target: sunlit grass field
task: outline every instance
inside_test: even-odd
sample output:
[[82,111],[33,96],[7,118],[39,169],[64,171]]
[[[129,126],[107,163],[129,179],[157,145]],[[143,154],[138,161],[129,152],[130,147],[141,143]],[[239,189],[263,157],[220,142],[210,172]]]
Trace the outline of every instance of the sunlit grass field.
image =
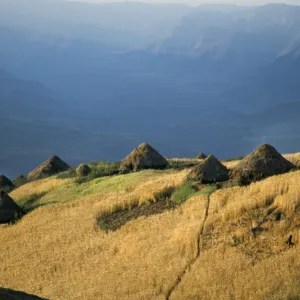
[[[190,168],[179,168],[157,171],[150,170],[129,174],[103,177],[80,183],[74,178],[60,179],[56,176],[23,185],[10,194],[17,203],[28,208],[29,213],[14,225],[4,225],[0,227],[0,286],[21,290],[50,299],[220,299],[246,300],[251,299],[280,299],[295,300],[300,298],[300,258],[298,252],[300,220],[300,170],[269,178],[246,187],[235,187],[216,190],[212,187],[191,195],[185,202],[160,214],[138,218],[127,223],[116,231],[104,231],[97,225],[97,216],[130,207],[133,202],[143,205],[156,200],[155,195],[168,187],[179,187],[184,181]],[[282,217],[279,221],[272,220],[269,213],[273,209],[280,210]],[[284,243],[291,233],[296,247],[290,248]],[[300,153],[285,155],[290,161],[297,163]],[[229,168],[235,167],[239,160],[224,162]],[[255,238],[252,231],[256,228],[263,228]]]

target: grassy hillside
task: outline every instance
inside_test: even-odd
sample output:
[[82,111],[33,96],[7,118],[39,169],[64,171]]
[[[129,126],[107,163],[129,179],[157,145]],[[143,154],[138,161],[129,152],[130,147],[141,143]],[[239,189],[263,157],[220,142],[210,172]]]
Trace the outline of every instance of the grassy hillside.
[[[181,185],[188,172],[189,168],[181,170],[172,169],[161,171],[149,170],[130,174],[99,178],[81,183],[75,178],[60,179],[55,177],[32,182],[18,188],[10,194],[18,204],[27,207],[30,212],[14,225],[4,225],[0,227],[0,286],[23,291],[51,299],[226,299],[246,300],[251,299],[300,299],[300,258],[297,249],[299,241],[300,215],[300,170],[273,177],[246,187],[235,187],[216,190],[211,187],[193,194],[182,204],[158,214],[140,217],[126,223],[115,231],[103,231],[97,221],[100,216],[139,207],[146,209],[170,188],[175,188]],[[291,233],[296,247],[289,247],[284,243]],[[285,156],[295,164],[300,157],[299,153]],[[226,162],[228,167],[233,167],[238,161]]]

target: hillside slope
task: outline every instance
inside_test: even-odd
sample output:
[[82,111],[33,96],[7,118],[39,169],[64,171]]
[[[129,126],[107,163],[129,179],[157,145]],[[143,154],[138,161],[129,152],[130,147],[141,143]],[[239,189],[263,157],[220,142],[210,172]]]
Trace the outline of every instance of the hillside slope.
[[[127,223],[115,231],[103,231],[97,222],[99,216],[145,203],[151,208],[150,200],[167,187],[180,185],[190,169],[180,171],[173,170],[157,171],[149,170],[131,174],[100,178],[79,184],[76,178],[62,179],[52,177],[26,184],[12,192],[11,196],[21,205],[31,201],[37,207],[16,224],[0,227],[0,286],[23,291],[51,299],[198,299],[200,294],[202,299],[294,299],[300,295],[299,284],[300,257],[295,247],[289,248],[284,241],[292,234],[294,243],[299,244],[300,198],[299,171],[269,178],[246,187],[223,188],[211,194],[202,192],[196,194],[174,209],[156,215],[140,217]],[[300,153],[285,156],[294,163],[299,160]],[[227,162],[229,168],[234,167],[238,161]],[[281,213],[281,219],[274,218],[274,211]]]

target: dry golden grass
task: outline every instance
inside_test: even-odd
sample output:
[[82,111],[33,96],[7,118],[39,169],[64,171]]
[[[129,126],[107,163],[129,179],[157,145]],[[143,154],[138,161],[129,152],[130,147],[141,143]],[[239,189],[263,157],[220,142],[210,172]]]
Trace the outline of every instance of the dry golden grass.
[[47,193],[61,185],[70,182],[70,180],[66,180],[58,179],[52,177],[52,178],[45,179],[34,181],[31,182],[26,184],[11,192],[10,196],[17,201],[21,199],[26,197],[31,194],[34,193],[38,194]]
[[[51,299],[165,299],[167,292],[175,285],[178,275],[187,270],[182,279],[171,294],[170,299],[234,299],[238,300],[293,299],[300,294],[300,258],[296,249],[288,249],[284,242],[289,234],[293,234],[297,248],[299,243],[300,213],[300,171],[273,177],[246,187],[237,187],[218,190],[210,196],[210,204],[207,220],[205,216],[208,196],[196,194],[185,203],[174,210],[149,217],[142,217],[127,223],[117,231],[105,233],[99,229],[96,223],[96,215],[127,206],[137,201],[141,204],[152,198],[155,193],[169,186],[176,186],[182,183],[188,171],[149,171],[99,179],[78,185],[73,179],[59,180],[54,178],[30,183],[18,189],[11,194],[15,199],[19,200],[33,193],[47,193],[39,200],[45,203],[57,202],[57,204],[40,207],[27,215],[15,225],[0,227],[0,286],[21,290]],[[250,232],[259,222],[268,209],[276,206],[286,216],[279,222],[266,222],[262,225],[266,229],[255,240]],[[201,249],[200,256],[192,265],[197,252],[197,242],[201,226],[206,224],[201,239]],[[233,237],[239,242],[233,244]]]
[[233,169],[239,164],[241,160],[234,160],[230,161],[221,161],[223,165],[224,164],[228,169]]
[[300,167],[300,152],[296,153],[290,154],[288,154],[283,155],[286,159],[293,163],[295,166]]
[[[202,252],[200,257],[188,272],[172,295],[171,299],[237,299],[241,300],[254,299],[298,299],[300,292],[299,278],[300,272],[300,255],[296,249],[289,249],[285,241],[291,233],[297,248],[300,240],[299,230],[300,218],[299,212],[300,200],[300,172],[292,172],[287,174],[273,177],[246,187],[237,187],[216,191],[211,197],[210,207],[203,237]],[[255,228],[264,217],[268,209],[276,206],[285,215],[283,220],[276,222],[266,221],[261,225],[265,230],[255,239],[251,230]],[[238,244],[233,243],[233,238],[238,238]]]
[[[176,276],[193,256],[195,251],[195,242],[199,226],[204,216],[205,198],[194,198],[178,209],[148,218],[141,218],[127,224],[116,232],[106,234],[94,227],[94,219],[99,210],[108,210],[112,207],[106,197],[118,204],[123,200],[128,203],[128,196],[124,193],[124,199],[118,192],[95,197],[90,196],[83,200],[64,204],[39,208],[28,215],[15,225],[1,228],[0,241],[0,285],[37,294],[54,299],[138,299],[163,298],[163,294],[175,282]],[[171,184],[178,179],[179,173],[161,180],[156,180],[135,189],[141,198],[148,197],[149,191],[153,189],[155,184],[160,188],[166,184]]]
[[272,299],[272,300],[293,299],[298,299],[300,293],[299,276],[300,259],[297,250],[293,249],[287,251],[281,255],[272,257],[259,262],[254,265],[250,258],[243,254],[236,248],[221,245],[209,251],[205,251],[189,271],[170,299],[213,299],[232,300],[230,299],[243,300]]
[[[184,182],[185,177],[189,171],[184,170],[179,172],[173,172],[169,174],[161,174],[158,178],[154,178],[143,183],[137,184],[126,188],[118,192],[117,194],[114,192],[106,194],[105,200],[99,201],[98,205],[100,213],[108,212],[112,212],[117,209],[129,207],[132,202],[132,204],[137,202],[141,205],[149,200],[155,200],[155,193],[160,191],[167,187],[174,187],[179,185]],[[98,197],[93,195],[86,198],[89,199]],[[98,196],[99,198],[102,196]]]
[[[170,180],[169,185],[175,183],[178,172],[172,170],[162,171],[149,170],[140,172],[117,176],[97,178],[97,179],[81,184],[77,184],[75,179],[58,179],[53,177],[28,183],[13,191],[10,195],[18,204],[23,204],[23,200],[33,195],[42,195],[35,204],[36,206],[48,204],[61,203],[77,200],[82,200],[82,199],[92,195],[100,195],[118,192],[118,193],[125,194],[133,190],[142,183],[146,185],[148,181],[152,181],[158,179],[157,183],[162,183],[167,176]],[[186,171],[183,171],[181,179],[184,176]],[[175,182],[171,177],[175,174]]]
[[300,178],[300,171],[299,171],[271,177],[263,181],[254,183],[246,187],[235,187],[216,191],[212,196],[208,222],[213,223],[218,220],[222,219],[224,221],[231,219],[235,219],[241,215],[241,214],[254,209],[266,206],[268,202],[274,199],[274,204],[281,208],[286,215],[291,216],[295,213],[296,209],[300,204],[300,188],[299,184]]

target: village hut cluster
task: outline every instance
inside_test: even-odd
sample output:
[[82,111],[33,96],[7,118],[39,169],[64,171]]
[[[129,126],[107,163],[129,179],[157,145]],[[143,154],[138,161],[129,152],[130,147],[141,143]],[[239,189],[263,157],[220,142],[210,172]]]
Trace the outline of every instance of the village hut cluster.
[[[209,184],[230,181],[239,181],[239,183],[245,185],[268,177],[285,173],[297,168],[292,163],[287,160],[273,147],[267,144],[263,144],[245,158],[232,170],[230,170],[211,154],[207,156],[203,153],[199,153],[195,158],[200,161],[194,166],[186,177],[186,181],[201,184]],[[124,158],[120,164],[120,173],[135,172],[146,169],[165,169],[170,167],[168,160],[147,143],[142,143]],[[13,182],[3,175],[0,178],[0,223],[9,223],[15,221],[24,215],[24,212],[7,193],[15,187]],[[69,170],[71,167],[57,156],[54,155],[37,167],[26,176],[20,175],[17,180],[28,181],[37,180]],[[76,170],[76,175],[82,177],[88,176],[92,171],[90,167],[86,164],[80,164]]]

